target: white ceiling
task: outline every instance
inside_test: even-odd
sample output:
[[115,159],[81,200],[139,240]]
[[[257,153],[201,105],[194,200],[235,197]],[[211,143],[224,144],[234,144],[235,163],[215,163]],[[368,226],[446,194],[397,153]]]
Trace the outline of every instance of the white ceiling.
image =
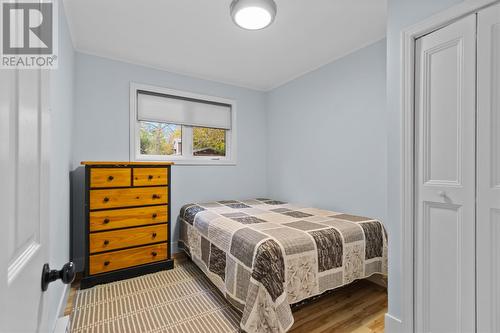
[[229,14],[229,0],[64,0],[65,7],[74,44],[78,51],[163,69],[173,72],[261,90],[270,90],[293,79],[384,37],[386,28],[386,0],[276,0],[278,11],[275,22],[267,29],[256,31],[246,31],[234,25]]

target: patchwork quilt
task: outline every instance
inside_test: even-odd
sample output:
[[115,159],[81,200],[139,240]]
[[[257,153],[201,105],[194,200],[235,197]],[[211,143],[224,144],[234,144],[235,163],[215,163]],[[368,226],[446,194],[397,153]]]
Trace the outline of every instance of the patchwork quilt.
[[241,201],[233,200],[183,205],[179,215],[180,233],[179,245],[225,296],[228,301],[242,313],[241,330],[248,332],[285,332],[294,324],[290,305],[376,273],[387,274],[387,234],[381,222],[370,218],[301,206],[264,198]]

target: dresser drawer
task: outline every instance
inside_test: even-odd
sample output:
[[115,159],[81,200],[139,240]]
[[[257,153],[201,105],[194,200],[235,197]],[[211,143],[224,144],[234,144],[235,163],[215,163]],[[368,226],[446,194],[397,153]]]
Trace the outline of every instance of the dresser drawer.
[[89,213],[89,223],[91,232],[115,229],[120,228],[138,226],[149,224],[168,222],[168,211],[167,213],[168,206],[164,205],[165,206],[158,206],[134,208],[99,211],[94,211]]
[[89,243],[90,253],[93,253],[119,249],[136,246],[159,242],[163,242],[167,240],[167,224],[161,224],[159,225],[141,227],[95,233],[91,233],[89,237]]
[[90,210],[123,207],[128,207],[148,205],[163,204],[168,203],[168,196],[167,187],[145,187],[141,188],[109,189],[104,189],[90,190],[90,195],[89,202]]
[[90,188],[115,187],[124,187],[131,186],[131,168],[90,168]]
[[167,243],[159,244],[112,252],[94,255],[90,255],[89,260],[89,273],[92,275],[111,271],[158,261],[165,260],[167,259]]
[[145,186],[164,185],[168,184],[168,168],[133,168],[133,186]]

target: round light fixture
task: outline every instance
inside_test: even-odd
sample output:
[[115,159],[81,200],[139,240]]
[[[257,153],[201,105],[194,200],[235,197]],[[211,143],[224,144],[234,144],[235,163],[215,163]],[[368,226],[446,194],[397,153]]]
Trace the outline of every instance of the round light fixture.
[[250,30],[257,30],[262,29],[270,25],[273,21],[276,15],[277,9],[275,2],[272,0],[233,0],[230,6],[230,12],[234,22],[242,28]]

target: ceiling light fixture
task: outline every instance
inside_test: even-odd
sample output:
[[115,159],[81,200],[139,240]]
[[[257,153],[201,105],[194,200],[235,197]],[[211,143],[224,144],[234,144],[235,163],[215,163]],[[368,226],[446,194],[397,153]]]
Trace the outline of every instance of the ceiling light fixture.
[[234,22],[242,28],[249,30],[257,30],[265,28],[271,24],[276,16],[277,10],[276,3],[272,0],[233,0],[230,6],[230,12]]

